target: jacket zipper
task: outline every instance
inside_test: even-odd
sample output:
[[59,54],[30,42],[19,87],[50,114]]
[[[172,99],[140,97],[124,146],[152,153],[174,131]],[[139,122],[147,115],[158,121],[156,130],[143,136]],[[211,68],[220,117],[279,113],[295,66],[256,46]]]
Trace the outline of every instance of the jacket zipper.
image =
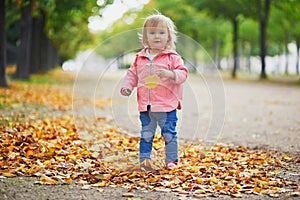
[[[148,87],[148,105],[150,105],[150,110],[151,108],[151,99],[150,90]],[[149,68],[150,72],[150,77],[152,74],[152,65],[154,58],[152,60],[150,59],[149,58],[150,62],[150,70]]]
[[[157,56],[156,54],[151,60],[148,56],[146,56],[150,61],[150,68],[149,66],[150,70],[149,68],[150,76],[152,75],[153,62],[154,60]],[[149,87],[148,90],[148,104],[150,107],[150,111],[151,109],[151,93]]]

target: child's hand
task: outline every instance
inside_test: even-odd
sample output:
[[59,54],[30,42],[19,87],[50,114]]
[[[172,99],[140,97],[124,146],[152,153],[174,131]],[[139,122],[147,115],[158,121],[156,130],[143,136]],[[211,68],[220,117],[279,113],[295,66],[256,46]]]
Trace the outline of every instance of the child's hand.
[[120,93],[124,96],[129,96],[131,94],[131,90],[126,88],[121,88]]
[[158,69],[157,71],[157,75],[161,78],[169,78],[173,80],[175,79],[175,75],[173,71],[165,69]]

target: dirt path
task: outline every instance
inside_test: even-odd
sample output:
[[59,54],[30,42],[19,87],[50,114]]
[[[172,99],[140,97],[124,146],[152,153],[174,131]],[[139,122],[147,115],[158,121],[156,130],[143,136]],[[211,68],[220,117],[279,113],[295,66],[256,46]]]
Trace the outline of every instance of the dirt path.
[[[221,82],[214,79],[204,78],[198,75],[190,75],[189,79],[185,86],[183,108],[179,113],[180,120],[178,129],[180,137],[191,142],[198,142],[198,140],[206,140],[219,136],[219,142],[263,149],[273,149],[299,155],[300,149],[300,103],[300,85],[287,85],[258,82],[227,81]],[[124,76],[125,71],[109,72],[103,74],[87,74],[80,76],[74,90],[75,98],[80,95],[89,96],[92,100],[99,97],[112,99],[111,106],[101,109],[95,109],[93,104],[87,104],[83,107],[75,103],[75,112],[110,117],[115,125],[128,129],[130,134],[139,135],[139,124],[135,93],[129,98],[120,96],[119,92],[120,82]],[[122,196],[127,190],[120,188],[107,187],[82,191],[80,186],[74,184],[54,186],[35,185],[36,178],[30,177],[5,178],[0,176],[0,199],[26,199],[113,199],[130,199]],[[172,193],[143,191],[135,190],[133,198],[140,199],[192,199],[179,197]],[[300,182],[299,172],[299,166],[294,166],[281,176]],[[246,195],[242,199],[275,199],[269,196]],[[203,197],[207,199],[232,199],[228,196],[218,196]],[[296,199],[300,197],[281,196],[277,199]],[[212,131],[218,131],[222,134],[216,134]]]
[[292,152],[299,153],[300,147],[300,87],[298,86],[253,82],[238,82],[226,81],[225,86],[227,98],[227,113],[223,131],[223,141],[227,143],[232,142],[241,145],[256,147],[256,146],[261,147],[268,146],[268,148]]
[[[183,108],[178,114],[180,118],[178,128],[180,137],[193,142],[197,141],[198,139],[206,141],[218,137],[218,142],[229,143],[251,147],[260,147],[285,151],[299,153],[300,149],[300,89],[299,85],[292,85],[253,81],[234,81],[228,80],[224,81],[216,79],[200,77],[200,75],[190,74],[189,78],[185,85]],[[139,135],[140,126],[139,123],[135,91],[129,98],[119,95],[120,83],[125,74],[125,71],[104,73],[92,80],[90,74],[88,83],[85,75],[79,76],[79,82],[83,87],[77,87],[77,92],[75,89],[75,96],[80,94],[84,91],[89,93],[93,97],[112,98],[111,106],[103,110],[92,110],[93,114],[103,116],[107,116],[112,118],[115,125],[127,128],[132,135]],[[89,91],[85,90],[88,87],[92,89]]]

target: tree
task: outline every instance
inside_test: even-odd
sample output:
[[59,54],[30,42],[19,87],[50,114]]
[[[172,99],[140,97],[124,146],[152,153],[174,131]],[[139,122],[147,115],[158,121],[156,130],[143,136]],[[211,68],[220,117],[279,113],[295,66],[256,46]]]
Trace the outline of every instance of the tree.
[[87,25],[89,17],[93,15],[99,15],[98,8],[95,1],[85,0],[78,1],[68,0],[56,0],[55,5],[51,11],[47,12],[46,19],[46,32],[49,37],[53,43],[58,49],[59,53],[63,60],[71,58],[80,50],[91,46],[95,40],[95,36],[89,30]]
[[[228,24],[225,20],[221,19],[214,19],[209,16],[204,12],[200,12],[196,7],[192,6],[188,3],[184,4],[179,0],[175,1],[157,1],[157,8],[164,11],[168,16],[172,18],[178,28],[178,31],[187,35],[194,39],[198,43],[213,57],[214,63],[220,70],[220,58],[221,50],[225,36],[228,32]],[[192,61],[196,64],[197,55],[195,51],[196,49],[191,49],[180,54],[184,56],[185,53],[191,54],[191,52],[195,52],[195,57]],[[176,5],[181,4],[181,7]],[[207,61],[206,59],[202,61]]]
[[267,26],[271,2],[271,0],[257,0],[256,2],[258,14],[259,21],[260,27],[260,49],[261,67],[261,71],[260,78],[263,79],[267,79],[266,68],[265,58],[267,54],[267,30],[266,32]]
[[233,50],[234,64],[232,73],[232,77],[235,78],[236,76],[236,72],[239,66],[238,59],[238,39],[239,37],[238,32],[239,28],[239,24],[242,14],[246,12],[246,8],[243,0],[233,0],[229,1],[223,0],[216,0],[212,1],[208,0],[203,0],[199,1],[195,1],[191,2],[194,7],[198,8],[198,10],[202,11],[206,11],[207,13],[213,17],[218,18],[225,18],[229,20],[231,22],[232,26],[233,37],[232,41],[233,45]]
[[241,23],[240,30],[241,51],[241,56],[242,54],[245,58],[246,56],[246,62],[245,66],[248,71],[251,72],[251,65],[250,60],[251,56],[258,56],[258,50],[257,52],[258,46],[258,44],[259,32],[257,28],[258,25],[257,22],[251,19],[246,19]]
[[[285,74],[288,74],[288,64],[289,66],[288,57],[289,53],[288,46],[289,41],[290,43],[291,37],[291,31],[290,31],[292,27],[283,9],[279,8],[273,6],[270,15],[269,25],[267,29],[268,33],[268,38],[269,38],[268,42],[269,46],[269,50],[268,54],[269,54],[273,55],[274,53],[279,54],[280,54],[284,53],[286,58],[285,61]],[[278,52],[271,52],[275,50]],[[280,26],[277,25],[280,24]]]
[[[28,79],[31,73],[36,73],[45,72],[61,63],[60,56],[64,59],[68,59],[76,55],[78,51],[91,45],[95,38],[95,36],[90,33],[87,25],[88,19],[93,13],[96,13],[96,2],[87,0],[80,1],[64,0],[8,0],[4,2],[8,8],[6,14],[9,18],[7,25],[7,30],[9,34],[10,43],[15,44],[19,50],[19,54],[17,64],[17,69],[16,78]],[[57,48],[60,51],[58,56]]]
[[249,17],[259,22],[259,29],[260,37],[259,35],[260,52],[261,66],[261,70],[260,79],[267,79],[265,58],[267,54],[267,27],[268,23],[271,4],[271,0],[256,0],[254,1],[244,1],[243,0],[242,5],[244,9],[241,9],[241,13],[246,17]]
[[32,19],[32,38],[31,47],[30,68],[30,73],[33,73],[44,72],[46,68],[45,65],[46,65],[45,60],[46,56],[42,55],[47,51],[45,51],[47,48],[45,40],[49,39],[45,36],[44,30],[45,26],[45,12],[41,9],[38,10],[37,13]]
[[7,87],[8,85],[6,77],[6,56],[6,40],[5,21],[5,0],[0,0],[0,87]]
[[300,39],[300,14],[299,16],[300,8],[300,0],[289,0],[281,2],[276,2],[275,6],[284,12],[284,17],[289,25],[288,30],[286,30],[289,34],[289,38],[288,42],[295,42],[297,49],[296,59],[296,63],[295,68],[296,68],[296,72],[299,76],[299,59]]
[[26,0],[28,1],[24,1],[22,6],[21,7],[21,19],[20,23],[21,33],[20,38],[21,44],[19,48],[19,54],[17,64],[17,68],[16,77],[22,79],[29,79],[30,77],[30,70],[29,72],[30,66],[31,46],[32,40],[31,42],[32,36],[32,25],[31,4],[31,0]]

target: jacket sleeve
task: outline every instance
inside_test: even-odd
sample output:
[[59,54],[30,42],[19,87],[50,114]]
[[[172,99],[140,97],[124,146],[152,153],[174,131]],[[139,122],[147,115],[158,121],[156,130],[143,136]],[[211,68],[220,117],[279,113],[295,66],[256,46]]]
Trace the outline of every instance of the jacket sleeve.
[[184,65],[184,63],[181,57],[179,56],[173,56],[172,59],[173,65],[173,69],[172,69],[175,75],[175,83],[177,84],[181,84],[186,81],[188,74],[188,70]]
[[138,80],[137,72],[136,67],[136,63],[137,57],[135,60],[127,71],[126,75],[122,84],[122,88],[126,88],[131,90],[131,91],[137,86]]

